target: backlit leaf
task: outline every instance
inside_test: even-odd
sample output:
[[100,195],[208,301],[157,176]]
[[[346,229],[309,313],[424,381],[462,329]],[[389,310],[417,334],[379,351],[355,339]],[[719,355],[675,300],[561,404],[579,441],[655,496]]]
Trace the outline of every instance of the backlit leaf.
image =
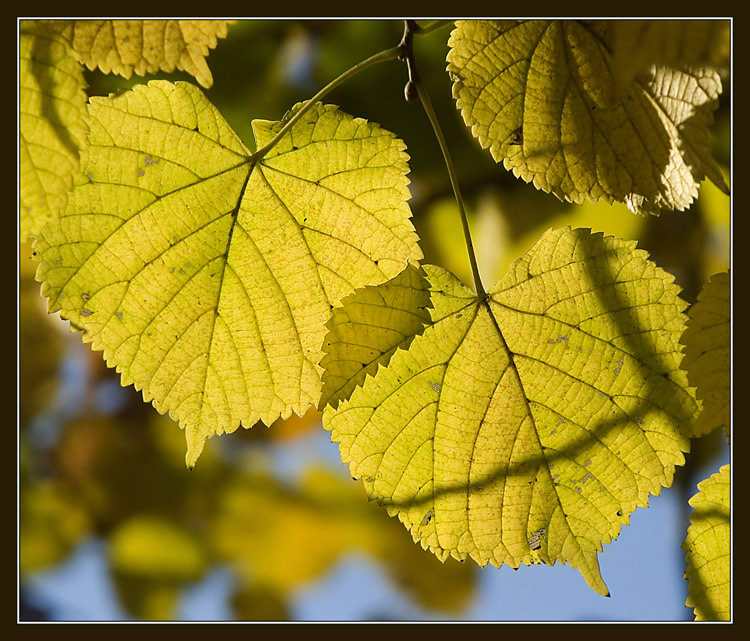
[[19,70],[20,132],[20,221],[21,241],[37,235],[45,223],[59,215],[65,206],[67,191],[72,187],[73,175],[79,165],[79,150],[84,141],[86,129],[85,120],[86,104],[85,83],[82,69],[69,46],[45,24],[35,21],[23,21],[20,26],[19,42],[20,62]]
[[636,75],[647,71],[650,66],[655,64],[676,66],[691,65],[725,65],[729,62],[730,46],[730,22],[726,20],[615,20],[611,22],[613,46],[613,58],[612,71],[618,94],[633,80]]
[[695,620],[729,620],[730,612],[730,465],[721,466],[720,471],[698,484],[699,492],[690,499],[689,503],[694,509],[683,548],[686,553],[688,589],[689,593],[685,606],[694,608]]
[[176,69],[189,73],[195,77],[202,86],[209,87],[213,84],[213,78],[205,59],[211,50],[216,47],[218,38],[226,37],[228,24],[232,22],[227,20],[77,20],[52,22],[52,27],[69,41],[82,63],[92,70],[98,68],[105,73],[114,73],[130,78],[133,73],[142,76],[160,71],[172,72]]
[[608,594],[598,568],[597,551],[617,535],[637,506],[646,507],[650,495],[671,484],[675,465],[682,464],[690,443],[681,432],[694,420],[697,406],[681,370],[679,338],[684,327],[684,307],[672,277],[652,263],[634,242],[568,228],[547,232],[506,274],[483,301],[442,267],[423,266],[431,288],[432,325],[352,394],[351,399],[324,411],[324,421],[354,477],[363,479],[368,494],[404,523],[415,540],[442,559],[470,557],[482,565],[571,563],[597,593]]
[[716,429],[723,428],[728,437],[730,433],[730,281],[728,272],[714,274],[698,296],[698,302],[689,309],[687,327],[681,341],[685,345],[684,349],[685,357],[681,365],[687,373],[690,384],[697,388],[697,398],[703,400],[703,409],[690,435],[692,437],[702,436]]
[[489,148],[493,158],[522,179],[564,200],[580,203],[585,199],[625,202],[631,210],[658,214],[661,209],[686,210],[697,196],[698,185],[706,176],[726,190],[720,171],[712,157],[708,130],[722,88],[718,73],[707,68],[676,69],[653,66],[647,75],[631,83],[621,98],[615,99],[610,69],[612,62],[609,26],[606,22],[550,21],[459,21],[449,40],[448,68],[458,109],[483,148]]
[[[260,162],[250,162],[250,152],[200,90],[190,84],[155,81],[115,97],[90,99],[90,145],[82,160],[82,175],[57,226],[48,226],[35,246],[41,264],[37,276],[42,282],[50,313],[59,310],[122,376],[123,385],[134,384],[160,412],[168,411],[186,429],[188,466],[193,466],[207,437],[261,421],[267,425],[294,412],[300,416],[320,398],[321,349],[332,307],[356,288],[389,280],[422,255],[410,219],[406,156],[403,142],[377,125],[350,116],[329,105],[315,105]],[[283,123],[255,120],[253,126],[258,148],[266,144],[281,128]]]
[[324,372],[322,376],[323,384],[320,406],[330,405],[337,407],[340,400],[347,399],[355,387],[362,384],[368,374],[374,374],[380,365],[387,365],[392,355],[399,347],[406,348],[411,340],[430,321],[428,284],[421,269],[410,265],[396,277],[385,283],[360,289],[343,299],[341,306],[334,309],[332,317],[326,325],[329,329],[323,348],[326,353],[321,362]]

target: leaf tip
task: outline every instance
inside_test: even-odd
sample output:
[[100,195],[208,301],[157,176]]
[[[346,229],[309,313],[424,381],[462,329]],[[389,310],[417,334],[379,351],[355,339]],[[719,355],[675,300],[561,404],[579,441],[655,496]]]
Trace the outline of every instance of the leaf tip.
[[198,459],[203,449],[206,439],[204,435],[199,432],[196,428],[186,427],[185,432],[187,447],[187,451],[185,457],[186,466],[189,471],[193,470]]

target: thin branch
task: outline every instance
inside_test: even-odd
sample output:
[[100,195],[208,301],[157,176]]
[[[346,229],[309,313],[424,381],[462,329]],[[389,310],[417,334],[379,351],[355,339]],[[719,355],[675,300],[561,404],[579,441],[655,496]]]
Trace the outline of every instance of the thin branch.
[[382,51],[353,66],[329,83],[308,100],[267,144],[251,155],[249,159],[250,163],[258,162],[274,147],[309,110],[313,105],[338,86],[361,71],[382,62],[397,59],[402,49],[397,46]]
[[405,88],[405,96],[407,101],[413,100],[415,92],[419,98],[431,124],[442,152],[458,207],[477,294],[480,299],[484,299],[487,295],[482,284],[471,237],[463,200],[454,166],[443,134],[433,108],[429,94],[417,71],[412,45],[412,39],[415,32],[416,22],[407,19],[403,38],[400,45],[401,54],[398,58],[406,62],[409,75],[409,80]]

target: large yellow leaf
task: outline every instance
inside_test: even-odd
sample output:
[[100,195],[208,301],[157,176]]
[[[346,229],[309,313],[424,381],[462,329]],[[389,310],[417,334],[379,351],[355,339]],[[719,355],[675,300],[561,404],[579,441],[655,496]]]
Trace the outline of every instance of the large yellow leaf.
[[690,443],[682,434],[698,410],[679,365],[684,303],[671,276],[649,261],[633,242],[566,228],[546,233],[525,255],[516,261],[487,297],[480,300],[451,274],[436,266],[423,266],[431,287],[432,325],[352,394],[350,399],[324,412],[324,422],[355,477],[362,479],[368,493],[404,523],[415,539],[442,559],[471,557],[480,564],[509,565],[566,562],[579,569],[590,586],[602,595],[608,593],[598,569],[597,551],[618,534],[637,506],[646,507],[650,495],[671,484],[675,465],[682,464]]
[[92,70],[98,68],[105,73],[111,72],[130,78],[133,73],[143,76],[161,71],[172,72],[176,69],[184,71],[194,76],[203,87],[210,87],[213,83],[213,78],[205,59],[211,49],[216,47],[218,38],[226,37],[228,24],[232,22],[227,20],[76,20],[72,21],[56,21],[51,24],[73,47],[82,63]]
[[611,73],[610,33],[607,22],[582,23],[575,21],[459,21],[449,41],[448,70],[453,80],[453,93],[464,120],[484,148],[489,148],[493,158],[524,180],[564,200],[580,203],[585,199],[626,202],[631,210],[658,213],[663,209],[686,210],[697,196],[698,185],[706,176],[726,190],[721,174],[711,155],[708,131],[722,86],[717,72],[704,68],[676,69],[653,66],[648,75],[630,84],[622,97],[615,100]]
[[67,193],[73,182],[73,174],[79,167],[79,151],[85,136],[86,97],[83,70],[67,43],[46,25],[35,21],[23,21],[20,26],[19,42],[20,64],[19,70],[20,134],[20,221],[21,241],[37,235],[45,223],[58,215],[65,206]]
[[684,345],[685,357],[681,366],[687,372],[689,383],[697,388],[697,397],[703,401],[703,409],[690,436],[697,437],[710,433],[715,429],[723,428],[729,438],[730,432],[730,283],[728,271],[713,275],[698,296],[698,301],[688,312],[687,327],[681,340]]
[[612,71],[616,85],[616,91],[620,92],[632,81],[635,76],[646,71],[653,64],[677,66],[692,65],[725,65],[729,62],[730,46],[730,20],[612,20],[613,60]]
[[695,620],[729,620],[730,610],[730,465],[721,466],[720,471],[698,484],[699,492],[690,499],[689,503],[694,509],[683,548],[686,553],[688,589],[689,593],[685,606],[694,608]]
[[[260,162],[251,162],[248,150],[198,88],[189,84],[154,81],[117,97],[93,98],[89,107],[91,131],[82,166],[83,177],[72,191],[67,209],[57,225],[47,227],[35,247],[41,264],[38,273],[51,312],[59,310],[122,376],[123,385],[134,384],[161,413],[167,411],[186,428],[188,465],[192,467],[207,437],[261,421],[268,425],[293,411],[300,415],[319,400],[321,348],[332,307],[356,288],[390,279],[422,255],[409,217],[406,156],[403,142],[377,125],[344,114],[333,106],[315,105]],[[281,122],[253,121],[258,148],[266,144],[283,127]]]

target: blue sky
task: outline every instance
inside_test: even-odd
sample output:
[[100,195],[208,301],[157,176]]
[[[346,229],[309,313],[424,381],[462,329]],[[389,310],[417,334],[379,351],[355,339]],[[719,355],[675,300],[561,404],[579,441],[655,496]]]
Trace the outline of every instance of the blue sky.
[[[651,497],[649,509],[637,509],[631,518],[631,525],[623,528],[618,540],[606,547],[600,557],[601,571],[612,595],[609,599],[594,593],[569,565],[522,567],[517,571],[489,566],[478,573],[479,584],[476,596],[458,620],[540,621],[563,620],[692,620],[691,611],[684,607],[686,587],[683,554],[679,547],[683,536],[678,536],[683,509],[679,492],[666,490],[658,497]],[[393,585],[384,570],[375,562],[365,556],[353,555],[342,558],[324,577],[295,591],[289,607],[296,620],[441,620],[445,614],[423,610]],[[119,605],[108,573],[105,542],[90,539],[81,544],[64,564],[30,578],[28,597],[62,620],[114,620],[127,618]],[[308,465],[323,463],[345,476],[347,471],[340,461],[337,450],[323,430],[315,430],[308,436],[269,448],[276,476],[287,482],[294,482]],[[184,590],[178,611],[181,620],[226,620],[232,618],[228,602],[234,580],[230,568],[216,566],[200,582]],[[729,460],[729,450],[725,449],[718,458],[706,464],[697,481],[708,476]]]

